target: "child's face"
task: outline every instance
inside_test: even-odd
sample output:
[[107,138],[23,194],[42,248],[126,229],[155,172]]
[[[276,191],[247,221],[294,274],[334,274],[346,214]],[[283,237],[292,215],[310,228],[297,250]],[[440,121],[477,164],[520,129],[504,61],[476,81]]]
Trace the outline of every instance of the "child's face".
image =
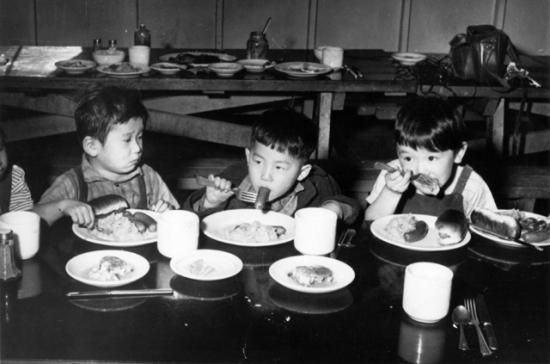
[[397,152],[400,163],[404,171],[410,171],[414,174],[422,173],[438,180],[440,186],[443,186],[449,179],[453,172],[454,163],[460,163],[466,150],[466,143],[458,152],[450,150],[436,152],[421,148],[417,149],[402,145],[397,145]]
[[107,135],[105,141],[102,145],[99,143],[96,159],[100,168],[109,173],[118,175],[130,173],[136,169],[141,159],[143,150],[143,120],[140,118],[132,118],[127,123],[114,125]]
[[268,187],[271,191],[268,199],[272,201],[284,195],[292,189],[297,181],[303,180],[308,174],[311,167],[309,164],[304,165],[302,161],[289,155],[287,152],[283,153],[257,142],[256,142],[252,148],[245,150],[246,154],[249,176],[254,187],[257,191],[261,187]]
[[2,141],[0,141],[0,179],[3,178],[6,173],[8,169],[9,160],[8,159],[7,151],[5,143]]

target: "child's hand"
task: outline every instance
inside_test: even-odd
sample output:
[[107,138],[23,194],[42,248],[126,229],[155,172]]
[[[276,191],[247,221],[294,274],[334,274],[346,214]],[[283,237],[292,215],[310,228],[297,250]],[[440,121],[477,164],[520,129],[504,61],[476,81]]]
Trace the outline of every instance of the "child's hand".
[[92,208],[89,204],[74,200],[66,200],[64,205],[61,209],[61,211],[64,215],[68,216],[72,219],[73,223],[89,228],[93,227],[95,220],[95,214]]
[[341,219],[342,218],[344,213],[339,203],[335,201],[327,201],[321,205],[321,207],[334,212],[336,213],[339,219]]
[[231,182],[223,178],[212,175],[208,176],[209,181],[213,181],[213,186],[207,186],[206,188],[204,206],[206,208],[212,208],[217,206],[225,201],[235,193],[231,188]]
[[165,211],[173,209],[173,206],[169,203],[167,201],[160,199],[162,200],[157,201],[151,208],[151,210],[157,212],[161,213]]
[[411,181],[412,171],[407,171],[404,173],[398,170],[393,172],[385,174],[385,179],[387,188],[392,191],[400,194],[406,191]]

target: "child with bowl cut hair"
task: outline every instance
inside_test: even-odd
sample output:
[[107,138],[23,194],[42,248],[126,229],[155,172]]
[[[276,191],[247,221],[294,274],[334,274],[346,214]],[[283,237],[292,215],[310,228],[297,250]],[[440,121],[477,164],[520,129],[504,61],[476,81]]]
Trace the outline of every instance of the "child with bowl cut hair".
[[[497,209],[491,192],[484,179],[468,165],[461,165],[468,146],[466,139],[466,127],[457,110],[447,101],[436,98],[416,98],[411,100],[402,107],[397,116],[394,130],[397,158],[387,164],[395,170],[391,171],[382,170],[366,200],[368,204],[365,214],[365,220],[372,220],[388,215],[402,213],[414,213],[438,216],[447,209],[459,210],[469,217],[474,208]],[[437,188],[424,184],[423,180],[433,181]]]
[[30,190],[26,182],[24,170],[19,166],[15,164],[11,164],[8,156],[7,149],[6,136],[3,130],[0,128],[0,214],[10,211],[23,210],[30,210],[33,206],[33,202]]
[[92,226],[95,218],[93,210],[87,202],[98,197],[111,194],[122,196],[127,200],[131,208],[147,209],[160,212],[180,206],[158,173],[149,166],[142,163],[144,126],[148,118],[148,113],[139,96],[138,91],[114,87],[100,87],[89,91],[78,105],[75,112],[76,133],[83,150],[82,160],[80,165],[67,171],[57,178],[44,193],[34,210],[50,225],[63,216],[70,216],[74,223],[85,226]]
[[257,192],[262,187],[270,189],[267,204],[269,210],[292,216],[299,209],[306,207],[323,207],[333,211],[347,223],[353,223],[360,213],[359,203],[353,199],[342,195],[339,186],[331,176],[319,167],[310,163],[309,159],[316,147],[317,135],[315,126],[309,119],[293,110],[283,108],[264,112],[253,126],[249,146],[245,149],[246,163],[229,167],[218,176],[210,175],[209,179],[213,185],[194,192],[183,202],[183,208],[194,211],[203,216],[223,210],[243,208],[251,208],[251,204],[239,200],[232,189],[232,180],[238,182],[238,186],[241,191]]

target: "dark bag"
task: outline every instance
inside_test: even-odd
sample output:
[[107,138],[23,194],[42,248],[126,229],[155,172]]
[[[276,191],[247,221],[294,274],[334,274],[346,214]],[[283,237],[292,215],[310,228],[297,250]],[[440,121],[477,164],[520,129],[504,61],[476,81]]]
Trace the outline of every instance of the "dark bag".
[[482,83],[493,83],[497,81],[505,86],[504,75],[506,71],[506,56],[512,61],[518,63],[519,59],[515,48],[507,35],[502,31],[491,25],[477,25],[475,26],[468,26],[466,34],[458,34],[450,41],[450,56],[455,76],[461,79],[468,80],[473,80]]

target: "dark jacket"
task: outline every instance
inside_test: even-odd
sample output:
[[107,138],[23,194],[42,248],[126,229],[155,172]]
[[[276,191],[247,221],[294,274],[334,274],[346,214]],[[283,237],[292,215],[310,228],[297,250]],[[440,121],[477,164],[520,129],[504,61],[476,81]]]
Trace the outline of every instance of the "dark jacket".
[[[340,187],[334,179],[326,172],[318,166],[313,165],[310,173],[305,180],[301,181],[305,189],[297,194],[297,210],[306,207],[319,207],[323,202],[331,200],[344,204],[344,220],[347,224],[351,224],[355,222],[360,214],[361,208],[359,204],[355,199],[342,195]],[[228,200],[214,208],[202,210],[197,212],[201,218],[216,212],[233,209],[247,208],[251,208],[253,204],[244,202],[237,199],[236,196],[231,196]],[[246,163],[240,163],[229,167],[220,174],[220,177],[230,180],[233,185],[238,185],[248,174]],[[205,188],[193,192],[183,203],[182,209],[193,211],[194,204],[202,198],[205,192]]]

